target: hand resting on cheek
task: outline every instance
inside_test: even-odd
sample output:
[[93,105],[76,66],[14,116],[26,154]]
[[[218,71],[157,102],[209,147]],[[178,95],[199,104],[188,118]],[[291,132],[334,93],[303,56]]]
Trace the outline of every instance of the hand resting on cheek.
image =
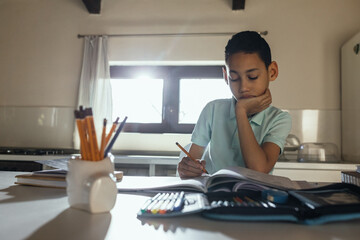
[[269,107],[272,102],[272,99],[271,94],[269,89],[267,88],[263,94],[257,97],[245,98],[238,99],[236,105],[236,112],[237,114],[244,111],[246,112],[247,116],[251,116],[252,115],[260,112],[264,110]]

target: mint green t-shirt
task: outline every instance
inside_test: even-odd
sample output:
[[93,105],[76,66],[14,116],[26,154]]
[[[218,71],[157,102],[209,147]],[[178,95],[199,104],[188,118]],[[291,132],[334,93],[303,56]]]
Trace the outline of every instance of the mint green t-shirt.
[[[242,155],[238,135],[235,111],[235,100],[233,99],[220,99],[209,102],[204,108],[200,115],[197,123],[193,131],[191,141],[200,146],[207,147],[206,152],[203,158],[206,160],[206,168],[209,173],[213,173],[226,167],[233,166],[238,166],[245,167],[244,161]],[[275,107],[271,106],[266,109],[252,116],[249,120],[251,126],[258,143],[261,145],[265,142],[272,142],[279,146],[282,153],[287,136],[291,129],[291,118],[289,114]]]

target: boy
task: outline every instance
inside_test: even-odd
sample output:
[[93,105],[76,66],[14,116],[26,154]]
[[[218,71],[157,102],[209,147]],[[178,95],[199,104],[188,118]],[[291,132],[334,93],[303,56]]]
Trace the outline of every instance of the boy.
[[278,73],[278,67],[276,62],[271,60],[271,53],[269,45],[257,32],[246,31],[235,34],[229,41],[225,49],[225,60],[226,66],[223,70],[224,79],[232,94],[232,99],[218,99],[207,104],[201,113],[191,138],[192,143],[189,152],[194,159],[201,159],[206,149],[208,153],[208,159],[195,162],[185,156],[178,164],[178,173],[181,178],[197,177],[201,175],[204,166],[209,173],[213,173],[220,169],[231,166],[238,166],[245,167],[268,174],[273,168],[284,146],[285,141],[291,129],[291,118],[289,114],[270,105],[272,100],[268,82],[276,80]]

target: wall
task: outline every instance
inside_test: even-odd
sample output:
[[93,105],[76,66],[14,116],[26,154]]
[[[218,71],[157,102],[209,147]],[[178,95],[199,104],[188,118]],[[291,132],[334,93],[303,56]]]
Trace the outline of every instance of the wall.
[[[334,125],[340,127],[340,56],[340,48],[345,41],[360,31],[360,1],[356,0],[266,0],[246,0],[245,11],[231,11],[231,0],[184,0],[180,1],[158,0],[103,0],[101,15],[89,15],[81,0],[31,0],[0,0],[0,96],[0,107],[57,107],[73,109],[76,104],[82,57],[83,40],[77,38],[77,34],[171,33],[182,32],[235,32],[248,29],[260,31],[266,30],[270,33],[265,38],[272,47],[273,57],[279,64],[280,74],[277,80],[272,83],[273,104],[281,108],[291,110],[314,109],[328,111],[335,111],[339,121]],[[145,38],[110,39],[110,60],[125,61],[155,60],[160,61],[186,61],[190,60],[211,61],[222,61],[224,45],[229,37],[190,38]],[[132,142],[119,139],[120,144],[133,146]],[[137,134],[130,137],[138,139]],[[164,136],[158,136],[161,142]],[[170,138],[177,139],[177,135]],[[187,141],[188,135],[183,140]]]

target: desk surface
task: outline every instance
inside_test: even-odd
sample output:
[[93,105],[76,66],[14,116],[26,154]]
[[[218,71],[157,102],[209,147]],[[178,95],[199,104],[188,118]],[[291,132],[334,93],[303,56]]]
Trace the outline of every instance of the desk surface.
[[13,184],[17,172],[0,172],[0,214],[1,218],[0,231],[0,239],[130,239],[187,239],[267,239],[359,239],[360,231],[360,221],[352,221],[313,226],[308,226],[291,223],[278,223],[223,222],[205,219],[197,215],[165,219],[141,220],[136,217],[136,213],[147,198],[146,196],[126,194],[118,194],[116,205],[110,213],[104,214],[90,214],[86,212],[70,208],[67,201],[66,190],[60,189],[20,186]]

